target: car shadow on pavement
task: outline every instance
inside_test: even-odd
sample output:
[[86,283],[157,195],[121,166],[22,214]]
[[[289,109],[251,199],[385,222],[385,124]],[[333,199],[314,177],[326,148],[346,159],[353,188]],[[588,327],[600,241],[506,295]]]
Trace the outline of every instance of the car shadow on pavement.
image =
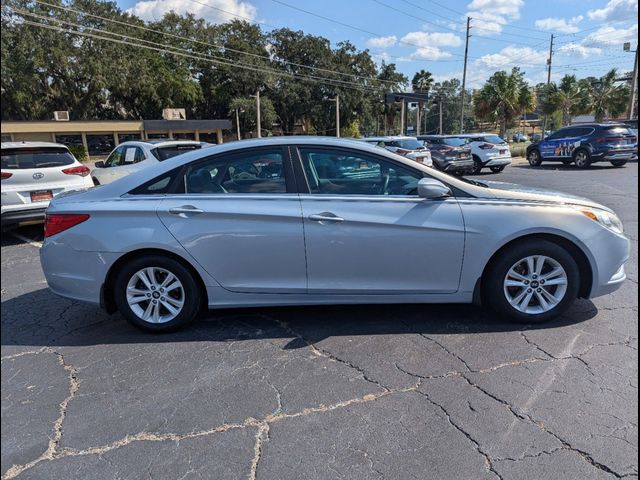
[[513,168],[536,171],[537,170],[558,170],[569,171],[584,172],[606,170],[624,170],[624,167],[615,167],[608,163],[604,163],[600,164],[598,163],[590,165],[588,168],[579,168],[572,164],[564,164],[560,162],[550,162],[550,163],[539,165],[541,166],[533,167],[528,164],[524,164],[512,165],[511,168]]
[[210,311],[197,322],[177,332],[164,334],[146,333],[131,326],[119,314],[109,315],[97,307],[78,303],[59,298],[46,289],[39,289],[2,302],[2,331],[1,342],[3,346],[53,347],[60,346],[88,346],[102,344],[169,343],[180,342],[233,342],[247,340],[285,338],[292,339],[284,348],[288,349],[301,348],[329,337],[341,336],[423,334],[466,334],[519,331],[530,329],[551,329],[579,323],[594,317],[599,312],[592,302],[587,300],[577,301],[568,312],[554,321],[540,325],[529,325],[512,323],[497,318],[489,311],[469,305],[403,304],[250,308],[215,310]]

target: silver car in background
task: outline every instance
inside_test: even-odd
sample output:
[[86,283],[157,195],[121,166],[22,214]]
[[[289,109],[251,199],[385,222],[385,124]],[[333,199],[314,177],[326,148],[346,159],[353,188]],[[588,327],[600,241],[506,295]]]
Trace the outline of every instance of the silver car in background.
[[577,297],[589,298],[615,291],[626,278],[624,264],[629,256],[630,243],[617,216],[606,207],[586,199],[499,183],[485,184],[448,175],[363,142],[327,138],[297,136],[235,142],[178,156],[100,188],[58,196],[48,208],[41,262],[50,289],[59,295],[105,307],[110,312],[118,310],[134,325],[152,331],[173,330],[195,319],[201,309],[246,306],[376,303],[484,303],[504,317],[529,323],[546,321],[564,312]]
[[45,211],[51,199],[65,191],[88,188],[94,186],[89,176],[90,169],[75,158],[65,145],[48,142],[2,142],[1,147],[1,221],[3,226],[44,221]]
[[124,142],[117,146],[104,161],[96,162],[95,167],[90,174],[95,185],[103,185],[142,169],[178,155],[212,145],[207,143],[189,140],[164,140],[137,140]]

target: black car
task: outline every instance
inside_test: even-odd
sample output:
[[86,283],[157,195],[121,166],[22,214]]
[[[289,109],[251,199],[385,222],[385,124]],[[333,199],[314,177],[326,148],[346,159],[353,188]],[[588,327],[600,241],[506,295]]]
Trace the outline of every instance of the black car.
[[424,142],[425,146],[430,150],[434,167],[442,171],[460,174],[472,173],[475,167],[471,153],[471,149],[467,145],[466,140],[455,136],[439,135],[424,135],[416,138]]
[[574,163],[578,168],[588,168],[593,162],[608,161],[614,166],[621,167],[637,152],[637,137],[627,125],[623,124],[606,123],[600,124],[595,123],[563,127],[542,140],[528,145],[526,153],[530,166],[538,166],[544,161],[561,161],[566,164]]

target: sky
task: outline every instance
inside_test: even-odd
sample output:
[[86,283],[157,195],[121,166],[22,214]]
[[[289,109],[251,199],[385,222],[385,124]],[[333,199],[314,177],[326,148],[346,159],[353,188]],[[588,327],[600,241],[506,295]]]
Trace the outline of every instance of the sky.
[[578,77],[601,76],[614,66],[624,73],[633,69],[634,53],[623,51],[623,42],[631,42],[631,50],[636,50],[638,33],[638,0],[319,0],[117,0],[119,6],[146,20],[160,19],[170,9],[180,13],[189,12],[212,23],[220,23],[236,18],[259,23],[265,31],[284,27],[327,38],[334,44],[347,39],[361,49],[368,49],[377,62],[395,63],[399,70],[411,78],[415,72],[424,69],[432,73],[436,81],[462,77],[467,17],[471,17],[467,77],[467,86],[477,89],[495,70],[509,70],[513,66],[520,66],[531,84],[547,81],[546,63],[549,53],[551,33],[555,36],[551,80],[557,80],[566,74],[574,74]]

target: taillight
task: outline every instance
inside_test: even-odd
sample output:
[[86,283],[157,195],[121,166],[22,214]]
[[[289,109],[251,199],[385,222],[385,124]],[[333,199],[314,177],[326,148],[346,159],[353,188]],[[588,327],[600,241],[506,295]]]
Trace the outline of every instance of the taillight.
[[44,236],[49,237],[75,226],[89,219],[90,215],[86,214],[46,214],[44,230]]
[[90,171],[89,167],[83,166],[76,166],[78,167],[73,167],[65,169],[62,170],[63,173],[70,175],[78,175],[83,177],[89,175]]
[[484,150],[485,149],[490,149],[494,148],[495,145],[487,143],[482,143],[484,144],[479,145],[479,148]]
[[411,152],[409,151],[411,150],[407,150],[400,148],[398,148],[395,152],[401,155],[405,155]]
[[1,178],[2,180],[10,178],[13,174],[9,172],[1,172]]

